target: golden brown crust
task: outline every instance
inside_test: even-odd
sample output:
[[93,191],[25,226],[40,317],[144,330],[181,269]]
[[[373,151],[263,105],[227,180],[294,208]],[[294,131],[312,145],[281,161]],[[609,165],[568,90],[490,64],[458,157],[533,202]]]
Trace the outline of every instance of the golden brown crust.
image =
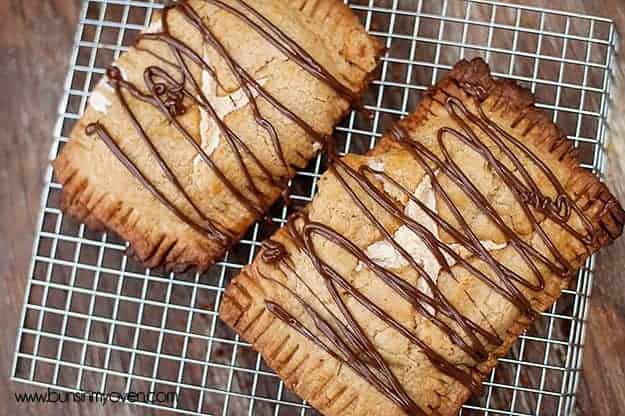
[[348,61],[367,72],[376,66],[377,59],[385,47],[377,40],[370,37],[362,29],[361,23],[355,14],[343,2],[331,0],[289,0],[290,4],[301,11],[310,19],[318,24],[320,34],[329,45],[336,50]]
[[[354,374],[339,364],[325,353],[311,345],[310,341],[291,329],[255,302],[254,298],[264,297],[263,287],[258,284],[259,276],[253,271],[252,266],[247,266],[230,285],[222,300],[219,313],[221,318],[241,335],[244,340],[252,344],[254,348],[262,353],[265,361],[281,378],[288,388],[307,400],[312,406],[324,415],[352,416],[369,414],[394,416],[397,410],[394,406],[383,402],[376,403],[379,393],[368,384],[356,379]],[[377,407],[380,412],[374,412]]]
[[[618,202],[595,176],[580,167],[572,147],[546,115],[534,107],[532,94],[512,82],[492,79],[487,65],[481,60],[461,62],[424,97],[415,112],[399,123],[410,137],[425,144],[434,152],[436,131],[451,122],[439,102],[450,96],[456,97],[475,112],[479,101],[487,116],[531,149],[554,173],[589,220],[596,238],[590,243],[573,242],[570,236],[543,218],[540,223],[573,267],[578,268],[591,253],[614,240],[622,233],[625,216]],[[271,265],[261,261],[262,250],[252,265],[246,267],[227,288],[220,307],[220,317],[255,347],[290,388],[325,415],[403,415],[403,411],[351,369],[320,349],[316,344],[267,311],[264,301],[268,299],[281,305],[303,322],[307,322],[305,314],[291,296],[269,279],[279,280],[316,307],[320,304],[310,296],[288,268]],[[483,380],[532,321],[474,278],[453,266],[457,282],[440,274],[438,287],[458,309],[476,322],[492,327],[504,342],[499,346],[490,346],[488,358],[479,364],[469,361],[451,347],[448,341],[395,293],[387,288],[374,274],[358,269],[356,258],[331,245],[318,243],[317,253],[380,307],[416,331],[452,360],[467,365],[476,380]],[[385,324],[350,302],[347,295],[345,301],[370,338],[389,361],[392,369],[413,399],[431,415],[454,416],[471,393],[464,385],[438,372],[417,348],[407,346],[405,340],[385,331]],[[306,209],[312,220],[322,223],[349,239],[363,250],[381,237],[351,201],[332,173],[325,173],[320,181],[318,194]],[[365,156],[349,155],[344,159],[352,168],[374,162],[383,166],[402,184],[414,188],[424,175],[392,138],[386,136]],[[322,278],[282,228],[272,238],[286,247],[294,269],[316,292],[326,306],[332,305],[331,300],[323,297]],[[535,311],[543,311],[549,308],[568,284],[568,280],[545,270],[545,288],[539,291],[523,290]],[[489,194],[507,224],[539,250],[535,234],[517,215],[518,208],[508,199],[494,191]],[[470,212],[475,209],[469,205],[464,208],[472,220],[471,227],[480,238],[500,242],[495,229]],[[509,245],[493,252],[502,263],[527,276],[513,250]],[[391,233],[398,225],[383,212],[372,208],[375,216]],[[476,177],[488,178],[489,172],[478,171]],[[401,276],[412,282],[410,273]],[[467,172],[472,173],[473,166],[466,165]],[[577,219],[571,217],[570,224],[577,224]],[[337,400],[332,399],[337,392],[341,392]],[[480,261],[472,260],[475,267]]]
[[[194,215],[175,188],[165,182],[155,159],[148,154],[112,91],[100,82],[94,91],[105,98],[104,113],[90,105],[71,133],[71,139],[54,163],[55,173],[63,188],[63,207],[66,212],[84,222],[90,228],[112,230],[129,242],[137,258],[147,266],[181,270],[193,266],[204,270],[221,256],[227,247],[197,232],[182,222],[156,200],[121,164],[101,141],[85,134],[85,126],[96,121],[103,123],[118,144],[147,176],[187,215]],[[264,87],[288,108],[322,133],[327,135],[349,109],[348,102],[286,57],[238,19],[202,0],[192,0],[188,2],[197,11],[245,69],[265,83]],[[352,12],[339,0],[285,2],[246,0],[301,45],[331,73],[359,94],[364,90],[375,67],[381,48],[377,41],[368,36]],[[159,112],[125,94],[131,106],[147,129],[157,147],[185,188],[210,218],[225,226],[234,234],[234,243],[257,218],[244,207],[207,168],[199,163],[193,150]],[[278,131],[291,176],[317,153],[311,138],[264,100],[259,100],[259,109]],[[274,175],[285,174],[264,130],[261,134],[247,103],[223,116],[226,124],[234,130]],[[213,64],[220,84],[232,90],[215,92],[217,98],[236,93],[238,85],[232,83],[231,74],[221,59],[211,55],[211,50],[177,13],[171,13],[171,31],[201,55],[205,54]],[[148,65],[164,65],[144,51],[133,47],[115,62],[133,82],[143,88],[143,71]],[[247,193],[240,168],[222,135],[211,158],[240,191]],[[179,119],[197,138],[201,128],[200,113],[196,106]],[[257,186],[266,194],[265,209],[280,196],[280,189],[260,183],[258,168],[251,171]],[[170,53],[167,48],[152,41],[142,40],[140,46],[166,58]],[[325,22],[341,26],[333,30],[324,29]],[[200,79],[199,69],[193,68],[194,74]],[[238,3],[226,0],[231,6]]]
[[[521,132],[520,136],[534,146],[541,152],[554,155],[559,163],[568,171],[566,187],[579,205],[583,207],[586,214],[592,221],[599,236],[593,247],[593,251],[612,242],[616,238],[622,234],[625,221],[625,212],[619,202],[610,192],[606,185],[588,170],[581,167],[576,153],[576,149],[547,114],[534,106],[534,97],[529,90],[520,86],[512,80],[494,79],[487,64],[480,58],[469,61],[463,60],[457,63],[449,74],[436,87],[443,90],[451,83],[457,83],[468,95],[476,97],[485,102],[491,112],[498,115],[502,120],[506,120],[511,127],[517,123],[514,129]],[[422,116],[411,116],[401,122],[410,124]],[[427,99],[420,104],[421,109],[430,104]],[[423,113],[428,114],[424,108]],[[523,121],[518,121],[521,116]]]

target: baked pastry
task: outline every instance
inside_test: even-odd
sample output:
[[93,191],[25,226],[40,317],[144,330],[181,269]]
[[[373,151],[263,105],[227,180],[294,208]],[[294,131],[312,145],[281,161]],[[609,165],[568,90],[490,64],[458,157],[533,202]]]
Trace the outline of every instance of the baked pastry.
[[108,227],[129,241],[137,257],[151,268],[161,265],[181,270],[192,265],[205,270],[267,210],[286,188],[288,180],[316,154],[335,125],[359,97],[375,69],[381,46],[365,32],[355,15],[339,0],[183,0],[166,7],[139,37],[138,43],[114,63],[92,93],[85,113],[71,133],[71,139],[53,165],[63,188],[64,209],[94,228]]
[[460,61],[444,79],[426,93],[415,112],[395,126],[369,154],[335,158],[319,184],[319,191],[311,203],[266,242],[253,263],[242,270],[225,291],[219,315],[259,352],[290,388],[325,415],[455,415],[472,392],[479,392],[482,380],[536,315],[554,302],[589,255],[622,234],[625,212],[597,177],[579,167],[574,150],[550,119],[534,107],[531,93],[507,80],[494,80],[484,60]]

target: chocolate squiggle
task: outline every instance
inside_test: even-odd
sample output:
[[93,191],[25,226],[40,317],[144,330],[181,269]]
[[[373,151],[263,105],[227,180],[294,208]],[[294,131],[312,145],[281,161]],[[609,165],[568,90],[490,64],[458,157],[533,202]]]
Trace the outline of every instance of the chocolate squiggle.
[[[569,196],[548,166],[525,145],[488,117],[480,104],[486,97],[481,93],[476,115],[458,99],[450,95],[443,101],[438,101],[457,124],[458,128],[444,127],[437,132],[437,143],[441,151],[438,156],[420,142],[411,140],[402,128],[395,126],[390,135],[423,169],[439,199],[448,207],[457,225],[453,225],[427,206],[388,174],[365,165],[355,170],[331,152],[332,163],[329,170],[362,214],[428,286],[431,295],[404,280],[389,268],[381,267],[360,247],[328,226],[310,220],[306,213],[293,214],[287,225],[288,235],[299,251],[307,256],[323,280],[339,316],[331,311],[296,272],[290,262],[289,253],[283,245],[273,240],[266,244],[261,259],[295,276],[322,305],[328,317],[324,318],[300,296],[295,297],[315,327],[309,328],[276,302],[267,299],[266,306],[270,312],[334,357],[347,365],[408,414],[426,415],[426,411],[415,404],[346,305],[345,298],[349,296],[379,319],[401,334],[427,356],[433,366],[442,373],[458,381],[475,393],[481,390],[480,379],[464,366],[456,365],[434,350],[424,341],[368,298],[318,255],[313,237],[325,239],[352,255],[447,336],[450,342],[478,364],[487,360],[490,348],[502,345],[503,341],[492,328],[482,327],[458,311],[420,264],[394,238],[363,200],[363,194],[419,237],[438,263],[441,271],[457,279],[450,262],[467,271],[512,304],[525,316],[534,319],[538,314],[520,287],[538,292],[545,288],[545,278],[540,271],[541,266],[565,280],[573,276],[574,268],[562,255],[544,230],[537,213],[555,223],[575,240],[591,246],[597,237],[597,232],[582,210]],[[543,242],[551,257],[541,253],[521,238],[504,220],[451,156],[447,143],[452,140],[475,151],[509,189],[530,222],[531,229]],[[514,250],[531,271],[531,278],[526,278],[498,261],[483,245],[438,179],[439,174],[447,176],[503,234],[510,248]],[[405,208],[375,181],[380,181],[398,190],[419,208],[468,252],[470,257],[479,259],[491,273],[482,271],[435,235],[424,225],[405,215]],[[556,197],[551,197],[543,192],[521,160],[528,160],[551,184]],[[481,139],[481,135],[488,137],[506,157],[498,159]],[[576,231],[569,223],[573,213],[580,219],[584,232]],[[516,174],[501,160],[506,158],[515,167]],[[290,291],[283,283],[272,280]]]
[[[182,221],[197,231],[217,241],[224,247],[231,244],[235,236],[226,227],[207,217],[178,180],[138,120],[123,92],[156,108],[167,118],[170,123],[197,152],[201,159],[236,199],[255,217],[262,217],[270,200],[253,179],[250,164],[254,165],[260,172],[260,179],[272,187],[284,188],[290,176],[291,168],[285,157],[277,130],[261,113],[256,97],[261,97],[282,115],[298,126],[315,142],[324,143],[326,138],[284,105],[256,81],[251,74],[235,61],[220,41],[186,0],[164,7],[161,17],[162,32],[156,33],[142,33],[138,39],[160,42],[167,45],[173,59],[165,58],[143,47],[136,49],[149,53],[164,65],[147,67],[144,72],[144,83],[148,93],[144,93],[134,84],[124,79],[119,69],[113,66],[106,71],[106,78],[132,125],[157,162],[163,174],[182,196],[193,212],[192,216],[184,214],[182,209],[174,205],[146,176],[116,143],[101,123],[92,123],[85,129],[88,135],[97,135],[128,170],[139,181],[169,210]],[[256,123],[265,131],[271,140],[275,154],[280,162],[283,173],[276,178],[243,141],[221,119],[203,92],[200,83],[194,78],[189,66],[193,64],[209,74],[219,83],[213,68],[187,44],[172,35],[168,22],[169,13],[176,8],[191,26],[200,33],[205,43],[213,49],[224,61],[247,98]],[[236,7],[224,3],[219,0],[203,0],[242,20],[289,58],[317,78],[331,87],[344,98],[352,102],[357,94],[335,78],[302,48],[269,20],[242,0],[235,0]],[[177,119],[187,112],[189,102],[202,108],[211,118],[228,144],[245,179],[245,190],[238,189],[217,166],[189,131]],[[283,197],[287,200],[289,194],[282,192]]]

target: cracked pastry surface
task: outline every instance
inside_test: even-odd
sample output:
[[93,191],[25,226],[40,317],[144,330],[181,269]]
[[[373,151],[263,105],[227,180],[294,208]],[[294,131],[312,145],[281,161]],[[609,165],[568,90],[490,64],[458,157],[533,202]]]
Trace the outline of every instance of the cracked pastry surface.
[[91,95],[86,110],[54,164],[56,176],[63,186],[63,208],[93,228],[109,228],[129,241],[136,256],[147,266],[183,269],[190,266],[206,269],[279,197],[288,180],[315,155],[336,124],[360,96],[375,69],[381,46],[367,34],[354,14],[340,0],[184,0],[164,9],[139,37],[137,44],[124,53],[108,70]]
[[447,76],[427,92],[414,113],[398,123],[369,154],[336,158],[321,179],[315,199],[266,242],[256,259],[229,284],[220,307],[220,317],[255,347],[291,389],[325,415],[454,415],[518,337],[538,315],[556,300],[587,257],[622,234],[625,212],[598,178],[580,167],[573,148],[548,117],[534,107],[532,94],[509,81],[492,79],[488,66],[480,59],[459,62]]

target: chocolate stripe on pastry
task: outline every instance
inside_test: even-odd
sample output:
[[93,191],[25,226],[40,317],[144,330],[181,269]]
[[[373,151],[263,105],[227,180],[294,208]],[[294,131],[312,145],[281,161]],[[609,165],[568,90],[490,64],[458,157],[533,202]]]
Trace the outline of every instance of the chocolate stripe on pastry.
[[[197,154],[197,160],[206,166],[217,182],[228,192],[246,212],[240,221],[250,223],[253,219],[260,218],[276,198],[276,189],[286,189],[288,181],[303,161],[295,161],[284,152],[285,141],[291,138],[279,133],[279,128],[288,125],[297,126],[304,134],[304,138],[321,148],[328,134],[327,127],[319,128],[297,114],[302,110],[289,108],[256,78],[253,72],[235,59],[220,35],[202,14],[210,6],[232,19],[241,22],[309,75],[332,90],[340,99],[355,104],[364,86],[359,83],[341,81],[285,32],[249,3],[242,0],[184,0],[165,7],[149,30],[140,34],[136,53],[147,54],[153,62],[144,67],[140,76],[130,80],[116,63],[106,71],[105,81],[112,90],[114,101],[105,105],[119,105],[122,113],[113,118],[108,116],[106,124],[98,118],[83,127],[86,136],[99,137],[128,172],[173,215],[203,237],[212,241],[213,251],[220,252],[235,242],[244,230],[238,222],[232,225],[218,215],[207,213],[202,194],[190,191],[156,143],[154,133],[149,132],[152,119],[142,120],[133,99],[156,110],[183,139],[179,146],[190,146]],[[224,87],[214,63],[208,60],[206,48],[218,57],[223,69],[237,86],[237,90],[246,101],[251,120],[269,141],[272,152],[259,152],[258,145],[250,146],[250,139],[237,132],[236,125],[229,124],[204,91],[207,76],[211,78],[217,90]],[[216,128],[235,163],[226,171],[200,143],[195,127],[185,122],[185,117],[191,117],[198,107]],[[140,166],[111,129],[108,122],[130,125],[153,160],[153,166]],[[175,192],[164,192],[149,173],[155,170],[159,171],[157,176],[165,179]],[[270,119],[261,105],[268,106],[287,121]],[[217,256],[210,254],[211,260],[202,259],[195,262],[203,269]],[[62,182],[66,169],[59,160],[57,168]],[[331,0],[332,7],[344,13],[346,7]],[[196,38],[201,39],[204,54],[197,50]],[[174,266],[177,261],[164,259],[164,263]],[[308,159],[310,155],[302,155],[296,150],[299,159]],[[322,103],[319,108],[325,111]],[[181,32],[183,26],[187,32]]]
[[[569,150],[557,152],[558,146],[537,143],[552,124],[530,106],[521,109],[520,88],[507,83],[492,81],[484,61],[461,62],[449,77],[427,93],[417,113],[395,126],[369,156],[330,157],[332,163],[322,181],[320,193],[305,210],[292,216],[284,229],[266,242],[258,258],[228,287],[221,310],[222,317],[258,348],[269,363],[280,362],[280,368],[289,367],[272,354],[271,341],[254,328],[263,327],[269,338],[285,332],[285,325],[306,339],[296,345],[311,355],[315,347],[355,373],[332,371],[334,379],[356,384],[359,377],[396,407],[379,405],[378,399],[361,399],[370,405],[354,406],[346,414],[407,415],[455,414],[470,392],[479,393],[485,373],[510,345],[515,336],[557,297],[587,256],[611,239],[598,216],[621,218],[617,233],[622,232],[623,212],[614,197],[601,195],[602,208],[573,191],[576,181],[590,181],[589,173],[580,171]],[[409,371],[430,366],[443,385],[435,395],[429,387],[434,379],[415,380]],[[340,414],[301,387],[302,373],[293,389],[327,415]],[[350,225],[334,217],[333,210],[350,214]],[[518,117],[498,112],[507,97],[506,111],[518,112]],[[273,318],[258,318],[258,310],[266,310]],[[390,334],[380,340],[381,327],[390,328]],[[428,361],[411,364],[417,353]],[[409,308],[415,319],[407,319],[405,308]],[[480,77],[466,77],[468,71],[475,71]],[[415,175],[422,175],[415,189]],[[401,353],[391,353],[401,344]]]
[[[241,140],[219,117],[203,93],[198,81],[190,73],[185,57],[215,77],[210,65],[194,52],[190,46],[172,36],[169,30],[168,21],[169,12],[175,7],[182,13],[192,27],[199,31],[206,42],[225,60],[251,104],[257,124],[267,131],[271,138],[278,156],[287,174],[288,168],[274,126],[260,114],[256,100],[251,91],[261,92],[262,88],[246,71],[237,64],[196,12],[184,1],[174,6],[166,6],[161,15],[161,25],[163,32],[151,34],[143,34],[139,37],[168,44],[177,63],[173,74],[164,67],[149,66],[144,72],[145,86],[151,91],[149,95],[142,94],[136,86],[123,80],[120,71],[114,67],[108,70],[106,75],[136,129],[149,146],[167,177],[185,197],[197,213],[209,226],[205,229],[185,218],[185,222],[208,233],[209,237],[218,239],[225,245],[230,245],[232,236],[216,228],[211,220],[205,217],[192,201],[144,132],[119,90],[123,87],[134,96],[157,107],[196,149],[204,161],[217,175],[222,182],[250,212],[257,216],[262,216],[266,203],[262,198],[263,194],[254,183],[249,170],[243,160],[242,152],[249,156],[261,170],[265,180],[274,186],[278,186],[272,175]],[[189,132],[178,123],[176,117],[187,111],[182,101],[186,97],[191,98],[196,104],[206,110],[227,140],[247,181],[248,192],[259,197],[259,201],[255,201],[242,194],[215,165]],[[308,70],[345,94],[345,88],[295,44],[289,56]],[[282,35],[278,38],[270,36],[264,29],[236,9],[216,0],[205,0],[243,19],[281,50],[286,50],[284,43],[294,44],[264,17],[263,23]],[[320,143],[323,137],[263,89],[264,98],[308,132]],[[102,126],[95,123],[86,127],[86,131],[98,131],[101,137],[105,136]],[[132,163],[118,147],[116,153],[126,165]],[[176,210],[172,203],[168,201],[162,195],[158,198],[171,210]],[[254,17],[259,14],[242,1],[237,0],[238,5],[245,5],[246,10],[253,11]],[[137,177],[138,168],[134,165],[129,171]],[[141,181],[151,189],[155,188],[143,177]],[[284,180],[280,187],[287,186]],[[191,83],[191,90],[186,86]]]

